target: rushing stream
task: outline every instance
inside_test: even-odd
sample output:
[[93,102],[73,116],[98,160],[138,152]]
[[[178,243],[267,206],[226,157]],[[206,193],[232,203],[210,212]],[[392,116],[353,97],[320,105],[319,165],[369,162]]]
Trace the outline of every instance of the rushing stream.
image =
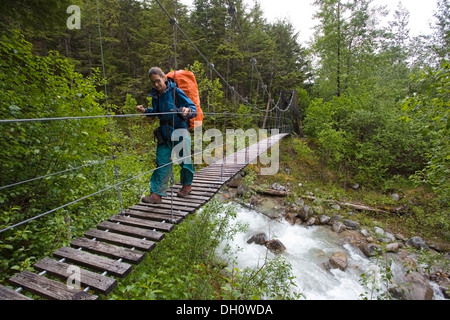
[[[342,246],[332,231],[325,227],[316,226],[312,227],[306,227],[297,225],[293,226],[283,219],[279,221],[271,219],[260,213],[240,206],[235,222],[248,225],[246,232],[238,233],[229,243],[235,251],[239,248],[237,260],[238,267],[242,269],[246,267],[255,267],[262,264],[268,254],[269,259],[274,256],[265,246],[246,242],[254,235],[262,232],[267,234],[270,239],[279,239],[287,249],[282,255],[292,265],[292,273],[298,286],[297,291],[307,300],[359,300],[368,290],[361,285],[361,273],[375,267],[374,263],[363,255],[360,251],[348,245]],[[348,266],[344,272],[339,269],[324,270],[320,265],[328,260],[334,253],[343,251],[347,254]]]
[[[306,300],[337,300],[386,299],[386,288],[380,278],[386,275],[386,267],[374,258],[368,258],[357,248],[349,244],[342,245],[341,239],[330,228],[323,226],[312,226],[292,225],[284,219],[271,219],[267,215],[271,216],[275,212],[280,213],[277,202],[267,201],[257,207],[258,212],[232,202],[224,205],[233,205],[238,215],[231,223],[247,226],[245,232],[240,232],[220,246],[219,251],[227,245],[231,246],[232,250],[235,254],[236,262],[239,269],[260,267],[266,258],[272,259],[276,256],[265,247],[267,246],[246,242],[253,236],[260,233],[266,233],[268,240],[277,239],[287,248],[281,255],[288,261],[292,268],[292,274],[297,287],[293,288],[293,292],[300,293],[302,298]],[[337,268],[326,269],[324,266],[334,254],[342,251],[347,257],[347,268],[343,271]],[[398,280],[406,275],[405,270],[401,264],[392,261],[390,266],[393,278]],[[429,282],[434,292],[434,300],[446,300],[436,283]],[[372,275],[368,285],[376,289],[372,290],[364,285],[364,279],[368,280],[367,275]],[[365,279],[361,274],[366,274]]]

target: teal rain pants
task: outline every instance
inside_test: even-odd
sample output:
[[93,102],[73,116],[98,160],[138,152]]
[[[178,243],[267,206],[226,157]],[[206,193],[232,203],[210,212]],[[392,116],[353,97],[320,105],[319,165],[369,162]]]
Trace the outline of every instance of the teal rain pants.
[[[180,141],[173,141],[173,147],[170,141],[166,144],[162,144],[157,146],[156,156],[157,168],[152,174],[150,182],[150,187],[151,193],[154,193],[163,197],[167,196],[168,185],[173,168],[172,157],[172,149],[176,150],[180,149],[179,154],[175,155],[180,159],[176,161],[181,166],[180,179],[181,184],[189,186],[192,185],[195,171],[190,155],[191,145],[191,138],[189,134],[180,137]],[[187,159],[182,159],[184,156],[183,148],[188,151]]]

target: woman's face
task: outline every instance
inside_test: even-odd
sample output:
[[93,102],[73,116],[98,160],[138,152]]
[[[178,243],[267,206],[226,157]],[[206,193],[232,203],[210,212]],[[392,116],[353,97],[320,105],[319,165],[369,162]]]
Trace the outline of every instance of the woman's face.
[[152,84],[152,85],[161,95],[167,88],[167,87],[165,83],[165,79],[160,76],[161,75],[154,74],[150,76],[150,80]]

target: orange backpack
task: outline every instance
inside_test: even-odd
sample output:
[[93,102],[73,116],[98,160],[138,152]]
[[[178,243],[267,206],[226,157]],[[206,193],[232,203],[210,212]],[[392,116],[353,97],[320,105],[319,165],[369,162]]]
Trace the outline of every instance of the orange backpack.
[[189,129],[201,126],[204,118],[202,110],[200,106],[200,99],[197,82],[195,76],[191,71],[185,70],[177,70],[169,72],[166,76],[174,80],[177,85],[192,101],[196,105],[197,109],[197,115],[189,120]]

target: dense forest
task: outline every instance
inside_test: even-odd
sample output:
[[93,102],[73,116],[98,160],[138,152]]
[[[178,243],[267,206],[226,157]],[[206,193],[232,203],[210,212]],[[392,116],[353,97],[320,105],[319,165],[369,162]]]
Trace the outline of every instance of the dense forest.
[[0,283],[17,270],[29,269],[35,261],[109,216],[138,201],[148,190],[149,174],[154,167],[155,147],[152,133],[156,123],[137,116],[135,106],[149,103],[148,96],[151,86],[146,74],[151,66],[160,66],[163,70],[188,69],[196,74],[205,118],[204,129],[261,128],[265,109],[273,109],[282,94],[295,90],[301,118],[289,117],[295,134],[313,143],[324,166],[337,172],[342,185],[357,184],[387,192],[407,183],[430,191],[429,205],[434,209],[422,216],[424,225],[449,241],[450,231],[450,183],[449,95],[450,91],[450,1],[437,0],[431,35],[409,36],[409,12],[399,3],[388,26],[379,22],[388,14],[386,8],[376,6],[373,0],[314,0],[316,25],[313,40],[306,46],[301,44],[291,21],[281,19],[275,22],[267,22],[258,1],[231,0],[195,0],[192,10],[174,0],[50,0],[43,2],[35,0],[7,1],[0,3],[0,160]]

